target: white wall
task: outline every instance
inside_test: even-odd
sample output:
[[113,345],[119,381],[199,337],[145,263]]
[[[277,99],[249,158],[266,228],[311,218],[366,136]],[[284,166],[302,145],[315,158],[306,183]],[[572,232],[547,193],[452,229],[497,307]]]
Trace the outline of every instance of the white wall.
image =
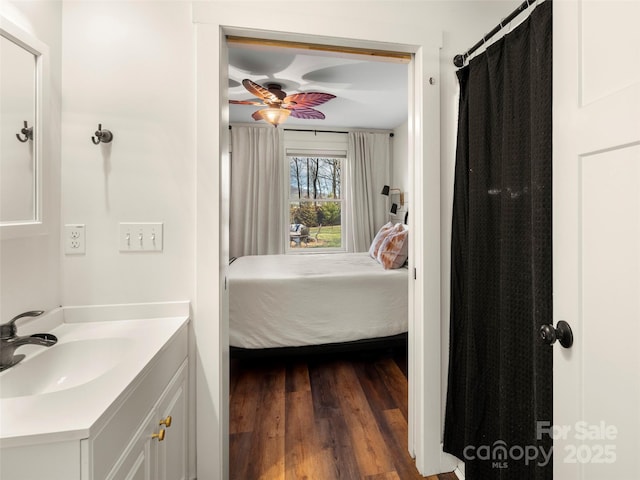
[[0,248],[0,322],[5,322],[21,312],[38,309],[49,310],[57,307],[61,304],[59,227],[60,221],[60,160],[61,99],[60,95],[61,77],[61,18],[62,12],[61,3],[44,1],[24,2],[11,2],[4,0],[0,3],[0,12],[15,24],[49,46],[50,83],[48,105],[49,118],[45,120],[45,144],[47,148],[43,155],[44,181],[47,186],[43,200],[48,223],[48,231],[43,235],[6,239],[2,240]]
[[[68,305],[144,302],[192,299],[194,294],[195,200],[195,148],[193,91],[194,83],[194,47],[190,5],[185,2],[88,2],[64,1],[63,18],[63,39],[62,222],[86,224],[86,255],[63,256],[63,304]],[[119,253],[118,222],[164,222],[164,251],[160,253]],[[100,123],[115,135],[112,143],[95,146],[90,139]]]

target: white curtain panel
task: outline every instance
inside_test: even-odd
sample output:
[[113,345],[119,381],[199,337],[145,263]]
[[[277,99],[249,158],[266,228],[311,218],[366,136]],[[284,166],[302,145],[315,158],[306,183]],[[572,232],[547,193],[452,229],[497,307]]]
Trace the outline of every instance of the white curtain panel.
[[346,192],[345,192],[346,208],[345,217],[346,223],[345,240],[347,251],[354,252],[363,252],[368,250],[373,239],[379,228],[388,220],[388,197],[381,195],[382,187],[389,184],[390,178],[390,141],[388,133],[349,132],[348,136]]
[[285,230],[285,192],[284,183],[285,165],[280,130],[272,127],[251,127],[233,126],[231,133],[231,187],[230,210],[230,256],[237,257],[249,255],[284,254]]

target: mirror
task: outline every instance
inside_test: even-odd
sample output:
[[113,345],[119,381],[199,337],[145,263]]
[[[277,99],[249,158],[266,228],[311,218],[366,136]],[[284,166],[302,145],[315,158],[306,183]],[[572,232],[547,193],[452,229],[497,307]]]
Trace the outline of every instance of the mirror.
[[0,17],[0,226],[4,239],[9,231],[14,236],[27,235],[43,224],[42,204],[43,136],[43,89],[45,70],[44,62],[47,49],[45,45],[4,18]]
[[35,71],[36,63],[34,55],[3,36],[0,40],[0,57],[2,64],[0,75],[0,121],[2,136],[0,143],[0,220],[4,223],[31,221],[37,219],[36,204],[36,194],[34,180],[37,176],[33,144],[39,133],[33,129],[35,118]]

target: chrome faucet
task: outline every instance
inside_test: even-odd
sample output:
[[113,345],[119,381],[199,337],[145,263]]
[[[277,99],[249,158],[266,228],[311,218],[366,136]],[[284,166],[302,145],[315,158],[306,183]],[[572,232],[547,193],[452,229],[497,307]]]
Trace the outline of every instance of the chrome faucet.
[[48,347],[52,346],[57,342],[57,338],[53,334],[41,333],[28,336],[17,336],[17,329],[15,322],[19,319],[25,317],[36,317],[41,315],[45,312],[38,310],[25,312],[15,317],[8,322],[0,325],[0,372],[15,365],[25,358],[25,354],[14,355],[15,350],[20,346],[30,344]]

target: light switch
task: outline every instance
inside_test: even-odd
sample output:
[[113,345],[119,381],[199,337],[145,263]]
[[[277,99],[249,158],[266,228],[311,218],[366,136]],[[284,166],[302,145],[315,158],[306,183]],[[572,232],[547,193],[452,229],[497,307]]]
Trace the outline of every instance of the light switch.
[[163,250],[163,223],[119,223],[119,250],[122,252],[159,252]]

